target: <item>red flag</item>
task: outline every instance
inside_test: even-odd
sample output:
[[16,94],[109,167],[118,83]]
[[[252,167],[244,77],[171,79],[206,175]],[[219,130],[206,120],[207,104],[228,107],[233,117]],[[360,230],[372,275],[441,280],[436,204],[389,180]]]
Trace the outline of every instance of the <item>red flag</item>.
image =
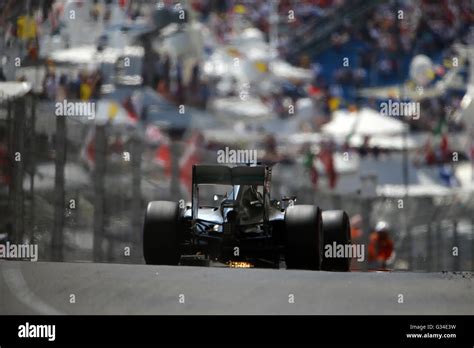
[[131,97],[129,96],[122,104],[125,109],[127,112],[129,117],[134,121],[138,121],[139,117],[135,110]]
[[191,193],[192,179],[192,166],[199,163],[201,161],[200,148],[202,145],[203,140],[203,136],[199,133],[194,133],[186,143],[186,149],[183,155],[180,160],[180,179],[184,186],[186,186]]
[[440,149],[443,161],[449,161],[449,158],[451,154],[450,151],[448,137],[446,133],[443,133],[440,144]]
[[324,166],[329,183],[329,187],[332,189],[336,186],[337,180],[337,172],[336,174],[333,158],[332,151],[328,149],[322,149],[319,155],[319,158]]
[[93,169],[95,165],[95,129],[91,129],[87,135],[85,142],[85,146],[83,147],[81,155],[82,158],[86,163],[89,169]]
[[164,143],[160,145],[155,154],[155,161],[160,165],[164,167],[164,171],[165,175],[169,177],[171,174],[171,157],[170,148],[168,143]]

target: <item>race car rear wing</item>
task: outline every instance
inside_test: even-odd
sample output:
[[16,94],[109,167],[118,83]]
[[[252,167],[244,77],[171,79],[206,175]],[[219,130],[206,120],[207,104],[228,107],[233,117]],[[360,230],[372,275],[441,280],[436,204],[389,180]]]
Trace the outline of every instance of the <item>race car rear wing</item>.
[[193,174],[192,181],[193,185],[206,184],[235,185],[263,185],[265,181],[266,170],[265,166],[244,166],[230,167],[223,165],[193,165]]
[[[263,185],[264,189],[264,196],[266,195],[267,187],[266,177],[267,173],[267,168],[261,165],[253,166],[243,166],[230,167],[223,165],[194,165],[192,171],[192,209],[191,214],[193,222],[196,217],[197,218],[199,205],[198,199],[199,185],[203,184],[226,185]],[[266,214],[264,212],[264,219],[267,220]]]

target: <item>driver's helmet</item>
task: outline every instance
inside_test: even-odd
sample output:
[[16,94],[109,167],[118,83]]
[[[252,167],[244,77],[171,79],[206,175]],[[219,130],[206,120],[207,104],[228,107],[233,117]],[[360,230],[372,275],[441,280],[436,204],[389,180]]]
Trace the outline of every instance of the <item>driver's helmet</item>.
[[383,232],[381,231],[389,232],[390,228],[389,224],[385,221],[379,221],[375,226],[375,231],[378,232]]
[[379,221],[375,226],[375,227],[374,231],[379,235],[379,238],[384,239],[385,239],[389,238],[389,234],[391,229],[389,223],[385,221]]
[[251,208],[253,205],[250,203],[257,201],[261,203],[263,203],[262,195],[258,191],[258,189],[256,185],[250,185],[244,187],[244,191],[243,191],[241,203],[245,207]]
[[[257,217],[261,216],[263,207],[262,202],[263,204],[263,198],[260,192],[258,192],[257,186],[253,185],[245,186],[243,188],[240,204],[240,214],[241,222],[245,222],[251,219],[257,218]],[[254,204],[259,203],[261,204]]]

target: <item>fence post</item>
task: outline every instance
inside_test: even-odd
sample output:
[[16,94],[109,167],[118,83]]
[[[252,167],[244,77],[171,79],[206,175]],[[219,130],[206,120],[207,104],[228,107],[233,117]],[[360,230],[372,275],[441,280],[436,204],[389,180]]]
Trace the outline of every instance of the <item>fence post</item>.
[[180,170],[179,166],[180,156],[180,145],[177,138],[173,134],[171,137],[170,153],[171,152],[171,168],[172,173],[171,176],[170,191],[170,195],[172,200],[176,200],[176,198],[180,199]]
[[471,271],[474,271],[474,219],[471,219]]
[[367,259],[362,263],[361,268],[363,271],[367,271],[369,269],[368,254],[368,249],[370,237],[371,229],[371,219],[372,207],[374,202],[376,198],[377,176],[373,174],[369,174],[367,175],[361,176],[361,187],[360,191],[361,195],[361,205],[362,227],[363,231],[362,238],[362,242],[366,251],[365,254]]
[[94,225],[93,248],[93,258],[96,263],[102,261],[103,255],[102,247],[104,235],[105,217],[105,187],[106,153],[106,133],[104,125],[97,125],[95,131],[95,158],[94,181]]
[[[453,258],[453,270],[455,271],[459,271],[460,269],[460,248],[458,234],[458,222],[454,220],[453,225],[453,243],[451,251],[451,255]],[[453,248],[456,247],[457,249],[457,255],[453,255]]]
[[54,222],[53,233],[51,243],[52,246],[51,253],[52,260],[57,261],[63,261],[63,243],[64,239],[63,235],[64,231],[63,231],[65,216],[65,174],[64,176],[66,157],[66,118],[62,116],[56,116],[56,123],[55,146],[55,182],[54,205]]
[[413,240],[412,231],[410,227],[409,228],[408,223],[405,219],[404,223],[406,232],[407,250],[408,251],[407,258],[408,267],[407,270],[414,270],[415,268],[413,254]]
[[361,268],[362,271],[366,271],[369,269],[368,260],[368,251],[369,241],[371,229],[370,223],[371,207],[370,197],[361,197],[361,206],[362,212],[361,210],[362,222],[362,243],[365,249],[366,258],[363,263],[362,261]]
[[141,138],[136,130],[132,139],[131,155],[132,165],[132,194],[131,211],[132,215],[131,217],[132,239],[133,245],[132,260],[137,263],[142,259],[141,236],[141,231],[144,213],[142,209],[141,180],[141,174],[142,152],[143,150]]
[[14,243],[23,243],[24,227],[24,195],[23,188],[25,155],[24,151],[25,99],[22,98],[14,101],[14,105],[12,141],[12,157],[13,164],[12,169],[12,193],[13,209],[12,213],[13,219]]
[[443,250],[444,252],[443,244],[444,242],[442,233],[441,228],[441,222],[437,220],[436,227],[436,253],[437,257],[436,268],[437,271],[441,271],[443,267]]
[[431,222],[428,222],[427,227],[426,251],[427,252],[426,261],[427,271],[432,272],[433,270],[433,254],[432,249],[433,245],[432,238],[432,226]]
[[30,147],[30,157],[29,161],[30,167],[30,200],[31,204],[30,211],[30,243],[35,243],[34,238],[35,238],[34,233],[36,228],[35,203],[35,186],[36,164],[36,126],[36,96],[32,94],[31,103],[31,120]]

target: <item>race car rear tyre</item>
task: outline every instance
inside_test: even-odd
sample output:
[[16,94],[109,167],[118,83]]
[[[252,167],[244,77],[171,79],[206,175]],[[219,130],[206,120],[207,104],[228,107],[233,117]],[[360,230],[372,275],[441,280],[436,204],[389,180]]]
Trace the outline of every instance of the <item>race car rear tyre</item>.
[[331,271],[348,272],[350,269],[351,257],[337,257],[333,254],[329,258],[330,253],[326,254],[326,251],[331,251],[334,247],[334,242],[336,246],[343,245],[346,251],[345,245],[350,245],[351,243],[349,218],[345,212],[341,210],[322,211],[323,238],[324,242],[323,251],[322,270]]
[[295,269],[318,270],[321,268],[322,254],[322,227],[321,210],[317,207],[310,205],[297,205],[287,208],[285,215],[286,245],[285,262],[288,269]]
[[143,236],[143,251],[146,264],[163,265],[177,265],[180,259],[179,240],[180,225],[179,221],[180,215],[180,210],[177,203],[166,201],[153,201],[148,204],[145,216]]

